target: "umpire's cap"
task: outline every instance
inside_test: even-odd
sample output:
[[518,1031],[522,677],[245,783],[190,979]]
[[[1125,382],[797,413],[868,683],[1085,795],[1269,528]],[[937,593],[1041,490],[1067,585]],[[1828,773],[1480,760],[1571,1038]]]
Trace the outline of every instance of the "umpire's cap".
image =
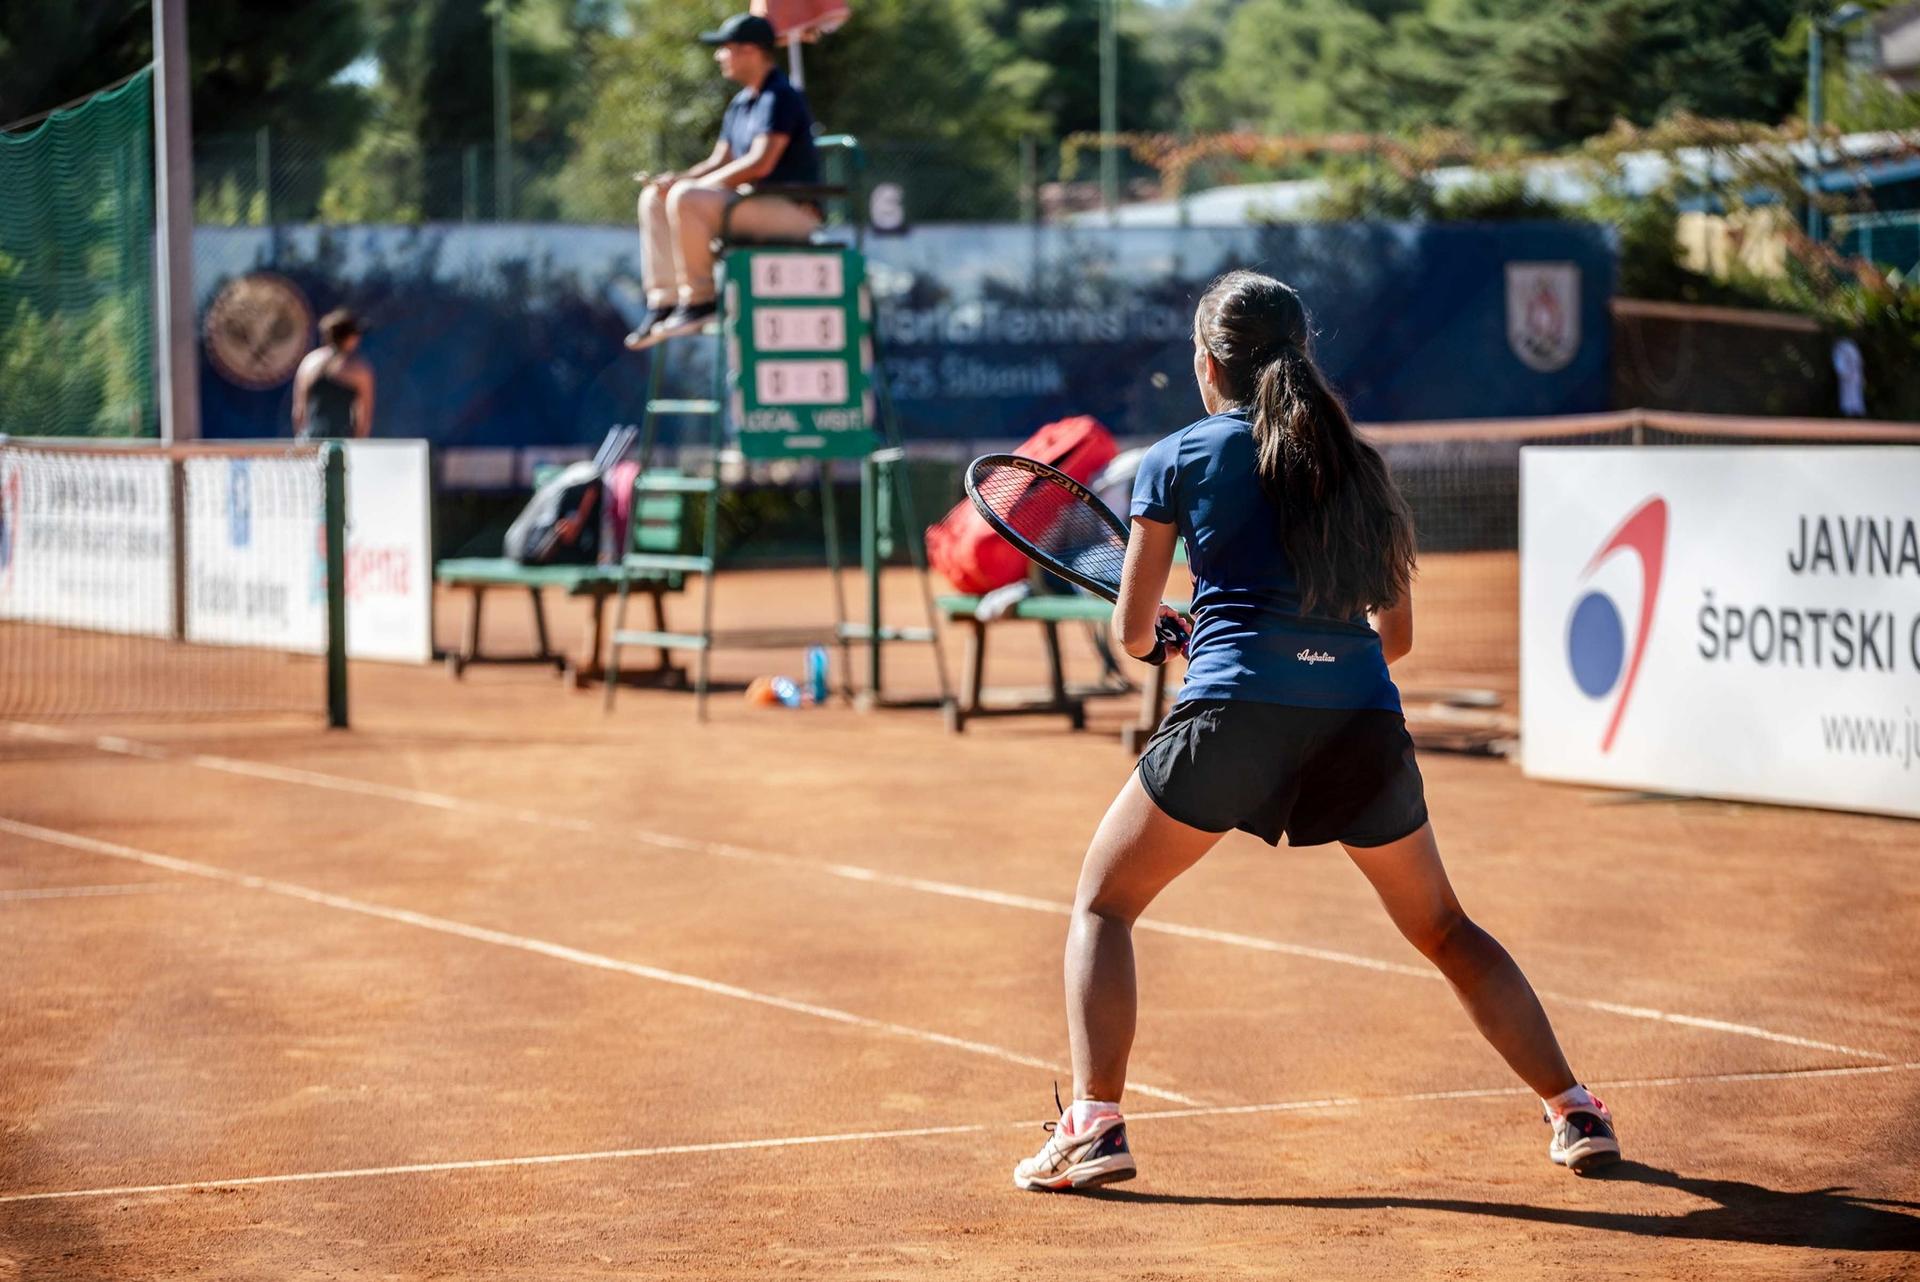
[[734,15],[725,20],[717,30],[700,33],[699,42],[710,45],[737,43],[751,44],[771,49],[776,45],[776,28],[765,18],[751,13]]

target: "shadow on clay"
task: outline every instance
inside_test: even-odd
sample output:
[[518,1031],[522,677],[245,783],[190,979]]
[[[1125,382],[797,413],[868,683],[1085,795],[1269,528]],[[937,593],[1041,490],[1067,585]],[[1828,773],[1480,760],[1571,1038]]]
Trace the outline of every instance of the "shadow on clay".
[[1693,1177],[1625,1160],[1587,1179],[1597,1183],[1634,1183],[1673,1189],[1716,1204],[1678,1214],[1650,1214],[1461,1199],[1382,1196],[1325,1197],[1227,1196],[1147,1192],[1113,1188],[1087,1190],[1079,1195],[1101,1201],[1148,1204],[1352,1210],[1399,1209],[1473,1215],[1679,1239],[1864,1251],[1920,1251],[1920,1214],[1920,1204],[1858,1196],[1841,1186],[1788,1192],[1738,1180]]

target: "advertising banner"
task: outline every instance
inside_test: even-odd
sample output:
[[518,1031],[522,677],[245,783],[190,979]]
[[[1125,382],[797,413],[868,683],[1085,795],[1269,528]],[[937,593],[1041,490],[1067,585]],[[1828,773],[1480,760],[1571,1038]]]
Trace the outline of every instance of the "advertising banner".
[[326,574],[321,471],[311,457],[202,457],[184,459],[187,611],[185,640],[319,654],[326,645]]
[[[1022,439],[1050,420],[1090,413],[1124,439],[1158,438],[1201,415],[1191,373],[1193,306],[1214,276],[1233,268],[1255,266],[1296,284],[1313,314],[1318,359],[1362,422],[1580,414],[1608,408],[1614,255],[1606,228],[1569,223],[1343,224],[1259,227],[1119,228],[999,224],[929,225],[869,242],[865,258],[873,315],[813,313],[814,324],[746,332],[780,346],[818,342],[841,349],[871,322],[876,390],[889,398],[908,441],[1001,442]],[[509,224],[483,225],[198,228],[194,275],[200,291],[203,429],[209,440],[288,436],[293,370],[316,339],[313,317],[348,305],[368,328],[360,351],[378,376],[377,437],[402,424],[467,479],[471,456],[591,446],[614,424],[640,421],[654,361],[664,362],[665,396],[710,396],[717,343],[679,339],[636,355],[621,340],[647,313],[633,228]],[[765,370],[767,401],[807,395],[847,421],[866,367],[801,353]],[[669,417],[663,440],[705,441],[704,422]],[[809,319],[766,312],[750,325]],[[766,422],[800,417],[776,405]],[[509,466],[500,483],[525,480]]]
[[[321,654],[326,642],[326,574],[322,471],[312,455],[211,453],[172,460],[161,454],[65,458],[60,453],[19,451],[0,455],[0,617],[110,633],[181,639],[195,643]],[[348,654],[353,658],[426,663],[432,650],[429,446],[423,441],[346,442]],[[175,584],[185,591],[184,608],[176,613]],[[183,504],[176,533],[175,494]]]
[[170,636],[175,625],[171,472],[165,459],[132,457],[90,460],[82,467],[42,454],[10,452],[0,456],[0,618],[27,620],[66,627],[159,637]]
[[1531,776],[1671,793],[1798,804],[1920,817],[1920,446],[1810,448],[1530,448],[1522,451],[1521,680],[1524,769]]
[[426,664],[432,657],[431,491],[429,446],[420,440],[358,440],[346,442],[346,558],[347,650],[350,658]]

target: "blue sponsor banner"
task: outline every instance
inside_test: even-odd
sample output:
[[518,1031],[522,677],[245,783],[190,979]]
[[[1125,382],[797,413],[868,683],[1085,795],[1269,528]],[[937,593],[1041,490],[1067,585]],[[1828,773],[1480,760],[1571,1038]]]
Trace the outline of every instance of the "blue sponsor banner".
[[[1188,229],[930,225],[867,245],[888,385],[910,440],[1020,438],[1051,418],[1090,412],[1124,438],[1155,437],[1198,416],[1189,337],[1193,304],[1212,276],[1239,266],[1261,268],[1298,286],[1314,315],[1322,362],[1361,420],[1378,422],[1577,413],[1608,409],[1613,248],[1607,230],[1575,223],[1469,225],[1340,224]],[[635,233],[621,228],[511,225],[199,229],[195,276],[201,290],[203,427],[210,438],[260,438],[289,433],[293,368],[312,343],[315,317],[338,305],[352,307],[367,327],[362,351],[379,376],[375,434],[426,438],[438,448],[576,448],[641,415],[650,359],[669,359],[668,384],[687,394],[710,386],[709,345],[684,340],[636,357],[620,341],[644,310]]]

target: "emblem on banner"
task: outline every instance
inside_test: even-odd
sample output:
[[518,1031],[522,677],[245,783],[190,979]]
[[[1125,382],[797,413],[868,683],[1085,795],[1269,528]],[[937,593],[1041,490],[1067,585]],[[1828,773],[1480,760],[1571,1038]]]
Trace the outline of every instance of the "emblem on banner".
[[205,319],[205,344],[210,361],[225,379],[247,389],[264,390],[276,387],[291,378],[310,345],[314,322],[312,311],[302,291],[291,281],[275,273],[257,272],[230,281],[216,295]]
[[1583,583],[1591,580],[1596,571],[1617,553],[1626,551],[1636,555],[1641,571],[1641,594],[1630,648],[1618,605],[1603,589],[1591,588],[1576,601],[1567,629],[1567,662],[1578,688],[1588,697],[1599,701],[1618,689],[1619,693],[1601,743],[1602,753],[1610,751],[1628,706],[1645,652],[1664,568],[1668,515],[1666,500],[1657,496],[1647,499],[1602,543],[1580,576]]
[[21,486],[19,470],[11,469],[0,482],[0,589],[10,587],[14,548],[21,508]]
[[1506,265],[1507,321],[1509,344],[1516,356],[1529,368],[1546,374],[1560,370],[1570,363],[1580,348],[1580,267],[1572,262],[1513,263]]

